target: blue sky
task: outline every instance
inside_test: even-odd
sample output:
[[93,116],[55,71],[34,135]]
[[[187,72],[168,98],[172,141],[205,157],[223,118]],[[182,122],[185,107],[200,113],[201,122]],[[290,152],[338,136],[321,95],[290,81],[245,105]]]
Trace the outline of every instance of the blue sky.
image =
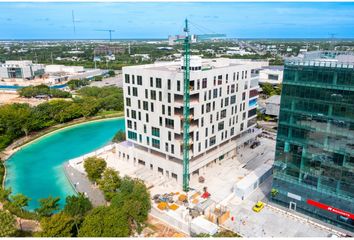
[[[354,38],[354,3],[289,3],[271,3],[259,2],[249,3],[235,2],[195,3],[157,2],[153,3],[139,2],[122,3],[118,2],[112,3],[103,2],[93,3],[72,2],[50,3],[10,3],[0,2],[0,39],[108,39],[108,33],[94,30],[101,29],[112,29],[117,30],[112,34],[112,38],[166,38],[171,34],[177,34],[182,31],[184,18],[188,17],[195,25],[191,27],[192,32],[197,34],[214,32],[225,33],[228,37],[241,38],[328,38],[330,33],[335,33],[337,38]],[[76,21],[76,34],[74,34],[72,20],[72,10],[74,10]]]

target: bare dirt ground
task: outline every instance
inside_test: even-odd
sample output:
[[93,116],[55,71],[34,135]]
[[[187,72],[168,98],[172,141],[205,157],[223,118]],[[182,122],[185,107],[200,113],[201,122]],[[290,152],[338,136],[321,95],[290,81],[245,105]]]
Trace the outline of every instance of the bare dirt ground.
[[35,106],[47,100],[43,100],[31,98],[22,98],[14,91],[0,91],[0,105],[4,104],[19,103],[27,103],[32,106]]
[[188,237],[187,235],[170,226],[156,218],[155,218],[150,215],[149,215],[147,223],[149,225],[143,230],[141,235],[144,237]]

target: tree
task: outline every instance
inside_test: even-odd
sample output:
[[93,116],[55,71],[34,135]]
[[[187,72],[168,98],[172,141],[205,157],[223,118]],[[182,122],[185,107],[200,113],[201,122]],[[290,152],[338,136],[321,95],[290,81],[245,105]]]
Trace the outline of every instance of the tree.
[[118,143],[126,140],[126,136],[124,131],[120,130],[115,134],[115,135],[112,140],[112,142]]
[[115,76],[115,72],[113,70],[109,70],[108,73],[109,77],[114,77]]
[[53,213],[59,209],[59,204],[60,198],[58,197],[54,198],[51,196],[47,197],[49,198],[45,198],[39,199],[40,207],[35,210],[41,217],[48,217],[52,215]]
[[101,76],[95,76],[94,79],[94,81],[102,81],[103,77]]
[[0,188],[0,199],[1,201],[5,201],[9,199],[10,194],[12,193],[12,189],[10,188],[4,189],[6,188]]
[[142,225],[146,222],[148,215],[149,210],[150,212],[151,206],[150,195],[144,183],[140,180],[136,179],[132,179],[128,177],[124,177],[121,183],[120,191],[115,194],[111,201],[111,205],[115,207],[120,208],[128,214],[128,219],[131,224],[135,224],[139,232]]
[[114,195],[117,191],[117,190],[120,186],[121,180],[118,174],[115,170],[111,168],[107,168],[103,173],[102,177],[99,181],[98,179],[99,188],[103,191],[106,201],[110,201]]
[[12,203],[17,207],[21,209],[22,212],[23,210],[23,208],[28,206],[28,204],[31,199],[24,195],[25,194],[18,193],[20,194],[17,194],[13,196],[12,197]]
[[273,86],[269,83],[265,83],[261,85],[261,87],[263,91],[263,93],[267,95],[267,96],[271,96],[274,95],[274,91]]
[[102,206],[95,208],[91,211],[87,215],[84,220],[78,234],[79,237],[126,237],[130,236],[131,231],[125,212],[112,206],[108,207]]
[[73,195],[66,198],[66,204],[63,211],[66,214],[72,217],[74,220],[75,227],[76,231],[76,236],[79,230],[79,229],[78,225],[82,222],[85,214],[92,209],[92,205],[88,198],[87,198],[81,193],[80,192],[77,196]]
[[96,157],[90,157],[84,160],[84,167],[88,177],[90,181],[94,182],[98,182],[96,181],[101,178],[101,176],[105,169],[107,164],[106,163],[104,159]]
[[10,213],[6,211],[0,210],[0,237],[8,237],[12,236],[16,233],[15,220],[14,216]]
[[54,215],[50,217],[46,217],[41,220],[41,224],[42,230],[39,234],[40,237],[70,237],[74,236],[75,231],[74,230],[74,219],[70,216],[64,213],[60,213],[58,214],[54,214]]
[[66,203],[63,212],[73,217],[78,216],[83,217],[86,213],[92,209],[92,204],[88,198],[86,197],[81,193],[80,193],[76,196],[77,195],[68,196],[66,199]]

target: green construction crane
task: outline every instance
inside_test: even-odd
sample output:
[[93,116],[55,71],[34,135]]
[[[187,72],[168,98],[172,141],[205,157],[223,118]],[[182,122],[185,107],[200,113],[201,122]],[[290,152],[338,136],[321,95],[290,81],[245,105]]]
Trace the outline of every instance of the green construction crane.
[[185,34],[184,45],[184,95],[183,100],[184,104],[183,113],[183,190],[188,193],[189,189],[189,153],[190,149],[189,140],[190,116],[190,40],[188,24],[188,20],[185,18],[185,26],[184,30]]

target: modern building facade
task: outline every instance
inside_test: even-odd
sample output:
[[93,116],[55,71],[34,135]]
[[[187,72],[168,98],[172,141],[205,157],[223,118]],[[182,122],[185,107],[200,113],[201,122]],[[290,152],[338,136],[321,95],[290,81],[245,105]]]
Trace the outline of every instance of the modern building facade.
[[29,80],[33,79],[38,76],[40,76],[44,74],[44,65],[40,64],[35,64],[31,62],[33,61],[7,61],[3,64],[0,64],[0,78],[7,79],[18,79]]
[[354,53],[336,52],[308,52],[304,56],[286,60],[285,67],[276,148],[272,196],[273,200],[288,207],[349,230],[354,231]]
[[[269,62],[222,59],[203,59],[192,55],[190,67],[190,111],[191,115],[190,136],[190,173],[199,174],[199,170],[205,168],[214,162],[235,156],[236,147],[242,142],[251,140],[252,133],[256,133],[252,129],[256,124],[256,112],[258,93],[258,78],[252,79],[251,73],[265,65]],[[183,171],[182,163],[183,155],[183,61],[177,61],[127,67],[123,67],[125,108],[125,117],[127,142],[117,145],[117,151],[118,157],[134,164],[144,166],[153,171],[175,179],[181,184]]]
[[259,82],[260,84],[269,83],[273,85],[277,85],[282,83],[283,79],[283,75],[284,67],[282,66],[269,66],[262,68],[259,72]]

